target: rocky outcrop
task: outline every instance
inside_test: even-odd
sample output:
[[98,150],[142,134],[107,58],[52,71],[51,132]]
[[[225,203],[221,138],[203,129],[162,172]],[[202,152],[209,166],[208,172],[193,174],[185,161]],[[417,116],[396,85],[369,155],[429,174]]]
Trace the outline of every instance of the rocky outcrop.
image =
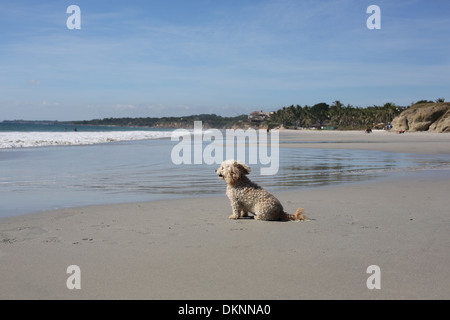
[[431,125],[429,130],[431,130],[437,132],[450,132],[450,110],[448,110],[441,119],[435,122]]
[[392,121],[393,130],[399,131],[400,130],[407,130],[411,132],[422,131],[446,132],[450,132],[450,103],[428,103],[426,104],[421,104],[415,105],[401,113],[399,116]]

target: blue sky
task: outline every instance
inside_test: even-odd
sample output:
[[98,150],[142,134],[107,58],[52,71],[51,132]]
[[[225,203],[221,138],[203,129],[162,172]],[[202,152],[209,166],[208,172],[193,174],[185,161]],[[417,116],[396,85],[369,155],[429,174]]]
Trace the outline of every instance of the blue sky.
[[[404,105],[422,99],[450,98],[450,2],[442,0],[381,1],[349,0],[222,0],[108,1],[98,0],[10,1],[0,0],[0,120],[22,119],[77,120],[110,117],[141,117],[178,116],[213,112],[227,117],[258,110],[272,111],[291,104],[311,105],[321,102],[331,103],[336,100],[361,107],[388,102]],[[74,4],[81,8],[81,30],[70,30],[66,27],[67,7]],[[381,30],[370,30],[366,27],[367,7],[374,4],[381,8]]]

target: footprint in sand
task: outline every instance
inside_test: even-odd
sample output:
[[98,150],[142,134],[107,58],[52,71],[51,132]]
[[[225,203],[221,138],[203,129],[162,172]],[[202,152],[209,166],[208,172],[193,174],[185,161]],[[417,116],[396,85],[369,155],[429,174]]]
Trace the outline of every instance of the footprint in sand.
[[0,236],[0,243],[9,244],[31,240],[44,234],[48,231],[39,227],[23,227],[19,228],[7,230],[3,230]]
[[59,243],[62,241],[59,238],[55,237],[50,237],[52,238],[48,238],[42,241],[44,243]]
[[7,244],[12,244],[18,242],[19,242],[19,240],[15,238],[11,238],[7,237],[8,238],[3,238],[0,242],[0,243]]

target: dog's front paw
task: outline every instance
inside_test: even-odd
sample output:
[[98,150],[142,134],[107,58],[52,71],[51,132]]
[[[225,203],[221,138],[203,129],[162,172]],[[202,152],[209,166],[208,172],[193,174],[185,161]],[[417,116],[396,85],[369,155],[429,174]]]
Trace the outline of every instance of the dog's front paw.
[[234,214],[230,216],[229,219],[234,220],[240,219],[239,218],[239,216]]

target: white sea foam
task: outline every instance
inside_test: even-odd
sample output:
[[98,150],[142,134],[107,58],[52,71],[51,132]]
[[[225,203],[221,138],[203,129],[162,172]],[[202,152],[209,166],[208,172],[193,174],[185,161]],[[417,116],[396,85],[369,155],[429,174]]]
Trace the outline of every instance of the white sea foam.
[[65,146],[86,145],[99,144],[123,141],[150,140],[154,139],[167,138],[171,137],[171,132],[163,131],[114,131],[110,132],[6,132],[0,133],[0,149],[25,148],[51,146]]

